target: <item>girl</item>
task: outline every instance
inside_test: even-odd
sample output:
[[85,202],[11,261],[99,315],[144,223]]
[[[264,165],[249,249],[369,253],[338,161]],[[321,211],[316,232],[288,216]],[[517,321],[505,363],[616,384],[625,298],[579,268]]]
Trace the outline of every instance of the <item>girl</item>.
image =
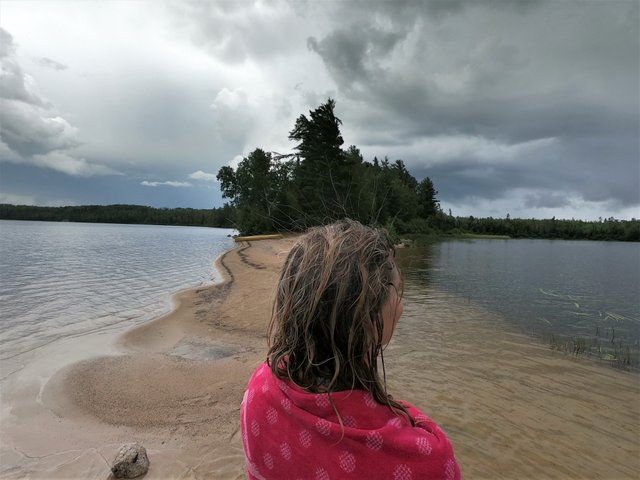
[[[422,412],[408,403],[394,400],[385,390],[383,352],[403,311],[400,275],[394,259],[394,249],[387,233],[347,219],[332,224],[311,229],[291,248],[282,270],[269,329],[270,346],[267,361],[257,368],[250,380],[241,405],[241,430],[248,479],[306,479],[321,480],[350,478],[407,480],[430,479],[460,479],[460,473],[451,444],[442,430]],[[382,380],[379,373],[379,363],[383,370]]]

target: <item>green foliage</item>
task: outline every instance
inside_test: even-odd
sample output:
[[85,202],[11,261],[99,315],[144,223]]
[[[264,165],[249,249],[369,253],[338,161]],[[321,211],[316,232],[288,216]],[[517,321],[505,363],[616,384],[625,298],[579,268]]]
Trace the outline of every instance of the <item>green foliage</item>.
[[247,157],[241,161],[236,171],[228,167],[221,168],[217,176],[221,184],[221,190],[224,196],[232,199],[232,203],[236,208],[236,221],[240,224],[247,226],[246,233],[257,233],[270,227],[270,213],[273,202],[277,193],[271,173],[271,154],[257,148]]
[[419,214],[420,217],[425,219],[434,216],[440,212],[440,206],[437,197],[438,192],[436,190],[432,181],[429,177],[425,177],[418,185],[417,190]]
[[542,339],[548,341],[550,348],[557,351],[576,356],[585,356],[599,359],[607,362],[612,366],[628,370],[638,370],[640,367],[640,356],[636,350],[634,351],[629,344],[625,344],[622,340],[614,340],[613,328],[611,339],[600,337],[597,333],[589,337],[560,335],[556,334],[541,334]]
[[397,227],[399,232],[403,234],[418,234],[429,235],[437,232],[432,228],[427,220],[419,217],[415,217],[406,222],[401,220],[397,221]]
[[383,228],[387,231],[392,242],[395,246],[401,242],[401,236],[396,227],[393,221],[387,221],[383,226]]
[[349,157],[341,148],[343,141],[339,128],[342,122],[334,115],[335,101],[330,98],[328,101],[309,113],[309,119],[304,114],[298,118],[293,129],[289,134],[289,139],[299,142],[294,148],[298,161],[293,173],[295,194],[300,213],[304,213],[303,224],[314,224],[321,223],[326,219],[332,219],[350,215],[351,211],[350,197],[353,177],[354,152],[351,150]]
[[229,228],[233,228],[235,221],[235,208],[228,204],[220,208],[206,209],[177,208],[171,209],[132,205],[110,205],[106,206],[98,205],[55,207],[46,207],[0,204],[0,219],[11,220],[60,221],[104,223],[172,225],[201,226]]
[[476,218],[472,217],[455,217],[455,224],[462,231],[472,233],[494,235],[507,235],[512,238],[536,238],[559,239],[615,240],[620,241],[640,241],[640,221],[633,219],[629,221],[618,220],[611,218],[604,220],[594,221],[543,219],[518,219]]
[[[316,109],[299,117],[289,135],[290,139],[297,142],[292,155],[276,155],[257,149],[241,162],[235,171],[227,166],[220,169],[218,175],[223,195],[237,208],[237,228],[244,234],[249,234],[283,230],[302,230],[310,226],[330,222],[343,217],[350,217],[369,224],[392,224],[396,221],[407,222],[416,217],[419,211],[428,211],[420,206],[418,198],[418,182],[408,171],[402,160],[366,162],[356,146],[341,149],[344,142],[340,133],[341,120],[334,115],[335,102],[331,99]],[[438,203],[433,189],[429,201]]]
[[222,193],[237,209],[236,227],[243,235],[276,231],[298,231],[314,225],[330,222],[343,217],[349,217],[367,224],[385,226],[396,243],[403,238],[430,242],[437,235],[467,236],[472,235],[520,237],[640,241],[640,226],[638,221],[623,222],[612,219],[599,222],[584,222],[572,220],[548,220],[504,219],[464,217],[455,217],[442,211],[437,197],[438,193],[432,180],[427,177],[418,182],[410,173],[401,159],[390,162],[388,158],[367,162],[357,147],[352,145],[343,151],[343,139],[340,132],[341,120],[335,116],[335,101],[330,99],[307,115],[299,115],[288,139],[296,141],[292,155],[277,155],[257,149],[241,162],[235,172],[230,166],[222,167],[218,173]]
[[217,177],[221,184],[221,190],[225,198],[229,198],[236,209],[236,225],[242,234],[254,234],[280,230],[296,230],[295,215],[297,200],[292,190],[292,181],[294,161],[276,160],[273,155],[260,149],[256,149],[240,162],[235,172],[230,166],[222,167],[218,173]]

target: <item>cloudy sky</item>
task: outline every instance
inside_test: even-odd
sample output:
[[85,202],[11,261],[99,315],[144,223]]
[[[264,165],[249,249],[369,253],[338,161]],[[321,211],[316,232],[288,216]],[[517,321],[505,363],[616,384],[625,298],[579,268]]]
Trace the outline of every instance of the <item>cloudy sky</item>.
[[234,165],[256,147],[286,154],[294,146],[287,138],[296,118],[332,96],[343,125],[345,145],[358,145],[367,161],[376,156],[403,159],[417,180],[429,175],[434,180],[443,207],[458,215],[558,218],[640,217],[640,15],[637,0],[318,1],[56,1],[0,0],[0,111],[0,203],[55,205],[130,203],[164,207],[207,208],[223,204],[215,174],[222,165]]

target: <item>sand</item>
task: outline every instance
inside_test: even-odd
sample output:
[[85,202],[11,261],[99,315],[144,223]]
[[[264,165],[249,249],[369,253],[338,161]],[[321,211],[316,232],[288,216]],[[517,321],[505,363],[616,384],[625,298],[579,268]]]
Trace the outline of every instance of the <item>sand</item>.
[[[278,269],[294,240],[286,238],[242,243],[217,260],[225,279],[222,284],[182,292],[174,298],[176,308],[169,314],[122,334],[102,332],[64,342],[34,359],[19,375],[5,382],[1,407],[0,478],[63,478],[110,479],[107,463],[112,460],[121,444],[138,440],[147,448],[152,466],[144,479],[244,479],[239,429],[239,406],[249,373],[266,357],[265,333]],[[429,313],[408,304],[384,359],[391,393],[423,408],[449,433],[465,478],[606,478],[637,478],[640,467],[640,385],[638,375],[557,353],[511,331],[501,318],[434,290],[429,296]]]

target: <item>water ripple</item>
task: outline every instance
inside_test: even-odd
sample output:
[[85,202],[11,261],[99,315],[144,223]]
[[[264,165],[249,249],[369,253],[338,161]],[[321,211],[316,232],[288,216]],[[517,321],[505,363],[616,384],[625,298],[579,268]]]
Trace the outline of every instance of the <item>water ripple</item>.
[[179,290],[215,281],[220,278],[213,265],[216,258],[232,245],[231,230],[187,227],[0,221],[0,359],[10,358],[69,335],[76,335],[126,322],[136,324],[166,312],[170,306],[170,295]]

